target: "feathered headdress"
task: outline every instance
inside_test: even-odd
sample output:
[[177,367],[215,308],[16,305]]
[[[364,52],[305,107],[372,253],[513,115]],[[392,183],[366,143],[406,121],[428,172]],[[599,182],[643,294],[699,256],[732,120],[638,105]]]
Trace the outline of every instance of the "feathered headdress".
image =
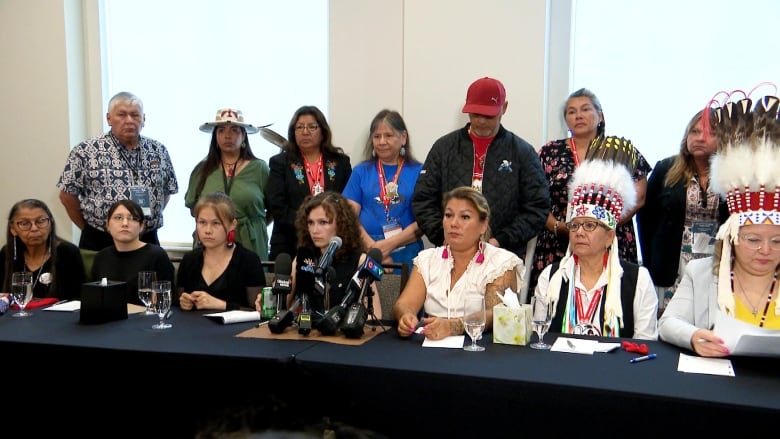
[[631,141],[622,137],[608,136],[601,134],[592,140],[586,152],[584,161],[598,159],[596,160],[610,161],[624,165],[631,173],[635,170],[637,162],[637,154]]
[[[617,148],[611,155],[614,160],[591,159],[585,161],[576,169],[569,187],[569,202],[567,210],[567,222],[576,217],[592,217],[614,230],[622,217],[636,205],[636,190],[632,177],[624,163],[627,159],[627,149]],[[610,247],[606,268],[608,279],[604,309],[604,322],[603,335],[619,336],[619,328],[623,326],[622,304],[620,296],[622,269],[619,262],[618,244],[616,234]],[[547,292],[548,301],[555,307],[559,299],[561,286],[564,278],[569,281],[569,300],[573,306],[574,295],[574,276],[576,265],[570,245],[558,269],[551,277]],[[567,312],[564,318],[564,325],[571,326],[575,317],[571,312],[572,306],[566,306]]]
[[[780,225],[780,121],[778,115],[780,100],[775,96],[764,96],[754,103],[749,97],[755,89],[747,94],[738,90],[731,93],[719,92],[716,97],[722,94],[727,95],[722,105],[715,99],[711,100],[707,110],[714,112],[716,123],[710,127],[707,118],[703,118],[704,130],[718,139],[717,154],[713,156],[711,164],[712,188],[726,198],[730,216],[718,231],[717,238],[723,241],[723,249],[719,263],[718,304],[728,315],[733,315],[735,305],[730,282],[732,245],[738,244],[740,226],[754,224],[769,224]],[[742,99],[735,101],[730,100],[736,94],[742,95]],[[780,299],[776,304],[776,314],[780,314]]]

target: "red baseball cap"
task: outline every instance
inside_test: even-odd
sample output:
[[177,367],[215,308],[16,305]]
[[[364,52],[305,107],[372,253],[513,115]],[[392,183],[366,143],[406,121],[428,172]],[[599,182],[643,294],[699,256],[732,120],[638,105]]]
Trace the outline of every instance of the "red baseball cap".
[[475,81],[469,86],[465,104],[462,110],[463,113],[472,113],[490,116],[496,116],[501,112],[506,101],[506,92],[502,83],[496,79],[484,77]]

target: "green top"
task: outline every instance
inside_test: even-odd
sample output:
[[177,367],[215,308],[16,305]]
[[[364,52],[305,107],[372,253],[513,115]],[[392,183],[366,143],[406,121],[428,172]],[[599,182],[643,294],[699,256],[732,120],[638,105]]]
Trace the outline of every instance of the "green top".
[[[243,246],[256,252],[262,260],[268,260],[268,243],[269,239],[266,221],[266,211],[264,191],[267,184],[269,173],[269,166],[263,159],[255,159],[248,162],[246,166],[233,177],[233,181],[230,185],[229,195],[236,207],[238,224],[236,241],[240,242]],[[185,195],[185,206],[192,210],[197,201],[196,196],[220,191],[227,193],[224,181],[224,172],[221,167],[214,170],[207,178],[200,194],[195,193],[200,175],[201,162],[193,170],[190,177],[187,191]]]

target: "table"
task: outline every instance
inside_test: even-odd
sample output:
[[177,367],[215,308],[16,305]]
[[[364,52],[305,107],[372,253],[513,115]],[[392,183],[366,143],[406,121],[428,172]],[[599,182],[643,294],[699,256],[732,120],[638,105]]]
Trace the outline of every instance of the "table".
[[[527,347],[493,344],[489,333],[483,337],[484,353],[421,347],[422,338],[400,339],[393,328],[359,347],[320,342],[239,338],[234,335],[252,327],[253,323],[222,325],[203,317],[201,312],[174,312],[172,331],[156,332],[150,329],[156,318],[132,314],[129,319],[97,325],[80,325],[77,313],[38,310],[28,319],[0,316],[0,346],[8,384],[6,399],[19,393],[30,405],[13,421],[35,434],[68,432],[105,436],[96,419],[111,423],[122,436],[192,437],[210,421],[233,422],[250,418],[257,427],[307,425],[323,417],[397,437],[475,437],[521,435],[525,432],[600,432],[605,428],[637,436],[680,430],[720,432],[724,424],[757,425],[780,415],[780,359],[732,358],[737,377],[677,373],[678,348],[661,342],[647,342],[657,359],[630,365],[628,360],[637,355],[622,351],[605,354],[584,355],[535,350]],[[165,414],[147,415],[162,405]],[[547,342],[553,343],[557,335],[549,333]]]

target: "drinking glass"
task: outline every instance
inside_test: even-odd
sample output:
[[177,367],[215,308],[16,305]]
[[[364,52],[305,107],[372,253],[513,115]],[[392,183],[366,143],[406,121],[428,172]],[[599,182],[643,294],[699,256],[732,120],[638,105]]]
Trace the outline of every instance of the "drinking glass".
[[533,315],[532,320],[533,330],[538,334],[538,341],[529,346],[536,349],[550,349],[551,345],[545,343],[543,339],[551,323],[554,311],[554,307],[547,302],[546,298],[540,299],[535,296],[531,297],[531,303]]
[[480,337],[485,327],[486,321],[486,314],[484,297],[467,297],[464,302],[464,313],[463,322],[465,331],[473,341],[470,345],[466,345],[463,349],[469,351],[484,351],[485,347],[477,345],[477,341]]
[[172,327],[172,324],[166,323],[165,320],[171,305],[171,281],[153,281],[151,289],[151,300],[150,300],[152,308],[159,318],[159,323],[152,326],[152,329],[159,330],[164,330]]
[[152,284],[156,279],[156,272],[152,271],[140,271],[138,274],[138,294],[139,298],[146,308],[143,315],[155,315],[155,312],[151,309]]
[[32,312],[26,312],[24,309],[31,299],[33,295],[32,288],[32,272],[14,272],[12,275],[11,289],[12,289],[11,295],[14,301],[19,307],[20,311],[12,316],[21,318],[31,316]]

